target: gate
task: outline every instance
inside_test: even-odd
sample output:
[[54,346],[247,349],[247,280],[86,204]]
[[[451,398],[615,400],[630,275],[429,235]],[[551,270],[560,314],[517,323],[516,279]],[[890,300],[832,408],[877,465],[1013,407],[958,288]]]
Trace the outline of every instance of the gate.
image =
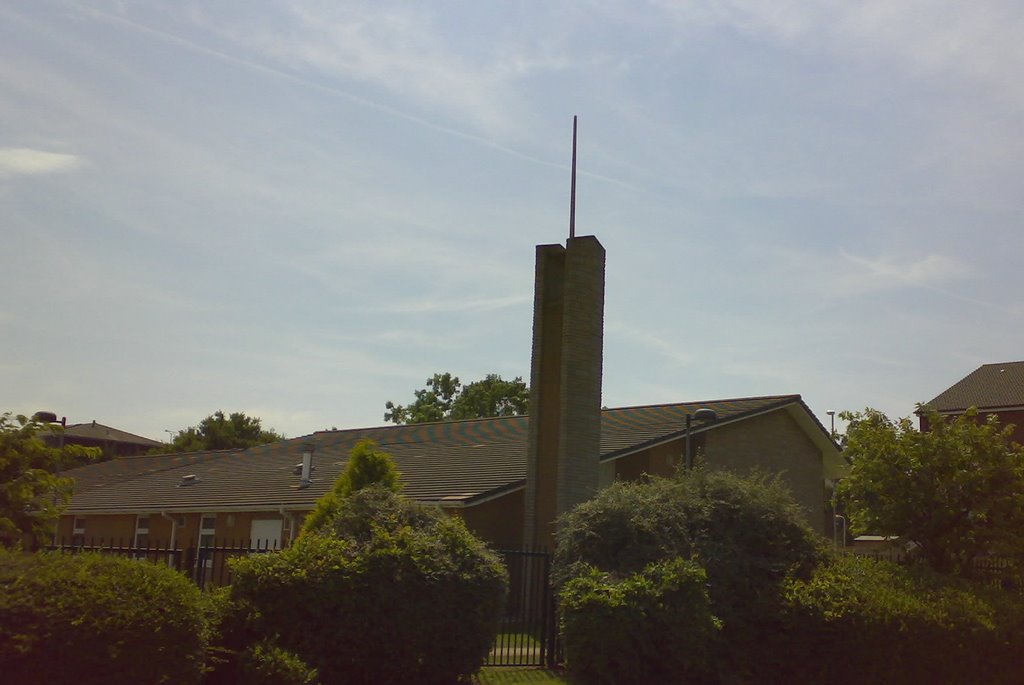
[[545,551],[533,550],[497,550],[509,572],[509,595],[496,639],[486,662],[485,666],[553,666],[559,661],[554,599],[550,586],[551,555]]

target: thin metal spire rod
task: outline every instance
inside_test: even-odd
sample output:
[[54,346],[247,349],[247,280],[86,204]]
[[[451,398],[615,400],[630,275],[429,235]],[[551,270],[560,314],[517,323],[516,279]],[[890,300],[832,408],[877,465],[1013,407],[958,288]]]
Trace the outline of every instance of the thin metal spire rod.
[[575,215],[576,193],[576,165],[577,143],[577,116],[573,115],[573,122],[572,156],[571,169],[571,181],[570,204],[569,237],[571,239],[575,237]]

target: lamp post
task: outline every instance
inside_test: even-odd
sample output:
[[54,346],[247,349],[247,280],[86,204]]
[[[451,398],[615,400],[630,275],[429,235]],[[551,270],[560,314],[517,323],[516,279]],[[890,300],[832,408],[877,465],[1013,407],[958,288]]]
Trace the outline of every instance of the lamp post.
[[687,413],[686,418],[685,466],[686,470],[692,470],[693,466],[693,460],[691,434],[692,420],[695,419],[709,423],[717,420],[717,415],[714,410],[707,408],[699,408],[693,414]]
[[831,419],[831,431],[830,436],[834,441],[835,437],[835,410],[827,410],[826,413]]
[[[61,431],[59,437],[59,447],[62,451],[65,443],[66,417],[61,417],[59,422],[55,413],[47,411],[40,411],[35,413],[33,417],[37,422],[45,424],[55,424],[59,423],[61,426]],[[60,465],[58,459],[58,475]]]

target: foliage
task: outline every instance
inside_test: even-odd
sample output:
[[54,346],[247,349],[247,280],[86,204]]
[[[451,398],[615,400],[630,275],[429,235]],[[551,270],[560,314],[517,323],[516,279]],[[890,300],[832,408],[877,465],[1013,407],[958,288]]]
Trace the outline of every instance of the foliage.
[[165,566],[127,558],[88,553],[75,554],[49,553],[27,554],[0,550],[0,668],[4,681],[24,685],[50,685],[92,683],[135,685],[139,683],[197,684],[201,676],[206,639],[200,591],[182,575]]
[[844,683],[884,682],[896,685],[938,682],[954,685],[977,683],[982,672],[986,683],[1020,683],[1024,667],[1024,602],[1005,593],[987,590],[949,576],[938,575],[922,567],[902,567],[890,562],[844,555],[818,568],[810,579],[790,581],[787,590],[788,612],[775,647],[795,658],[780,659],[761,674],[762,681],[791,684]]
[[319,530],[331,519],[338,515],[340,501],[355,492],[371,486],[376,486],[395,493],[401,491],[400,476],[389,454],[377,448],[377,443],[368,439],[358,441],[350,452],[346,468],[333,486],[332,490],[319,499],[313,512],[308,515],[303,526],[303,532]]
[[246,416],[243,412],[234,412],[227,416],[219,410],[204,418],[198,425],[181,430],[175,435],[170,444],[154,449],[150,453],[172,453],[245,448],[280,441],[284,437],[271,429],[263,429],[259,418]]
[[55,525],[72,492],[73,480],[58,476],[59,471],[69,465],[87,462],[99,456],[99,449],[66,444],[63,448],[48,447],[40,435],[43,430],[61,430],[20,415],[5,413],[0,416],[0,546],[12,546],[23,542],[40,543],[52,537]]
[[[617,482],[564,517],[558,536],[554,575],[556,583],[563,584],[590,572],[591,567],[617,578],[627,578],[655,563],[675,559],[693,560],[706,571],[712,612],[723,624],[714,645],[722,679],[739,678],[765,657],[763,645],[776,626],[777,616],[783,606],[782,583],[790,577],[807,577],[824,556],[824,541],[807,526],[801,511],[779,479],[755,474],[746,477],[698,469],[681,473],[674,479],[650,478],[643,482]],[[701,607],[673,606],[678,612],[701,611]]]
[[415,401],[408,405],[397,405],[390,401],[386,403],[385,420],[398,424],[406,424],[491,417],[524,415],[528,412],[529,390],[521,376],[507,382],[498,374],[487,374],[484,379],[463,386],[458,378],[447,372],[427,379],[425,388],[414,391]]
[[868,409],[861,413],[844,413],[842,417],[849,421],[847,454],[852,464],[849,477],[840,482],[840,495],[845,501],[854,532],[898,536],[917,545],[919,553],[936,571],[970,574],[974,559],[987,553],[1008,554],[1024,553],[1024,467],[1024,449],[1011,442],[1012,426],[1001,427],[994,415],[979,423],[976,409],[952,420],[926,409],[930,430],[922,433],[906,418],[894,422],[879,411]]
[[260,642],[251,646],[243,653],[240,666],[240,674],[245,685],[315,685],[317,681],[317,671],[308,667],[299,657],[268,642]]
[[641,571],[621,578],[588,566],[565,584],[560,594],[563,635],[568,666],[576,682],[591,684],[626,685],[633,684],[691,682],[709,677],[710,648],[718,623],[712,613],[706,586],[707,576],[697,563],[677,557],[651,564]]
[[478,670],[490,649],[507,585],[507,574],[500,560],[466,529],[463,523],[436,510],[422,508],[381,487],[367,487],[338,500],[338,511],[312,534],[304,534],[289,548],[279,553],[249,557],[234,562],[235,579],[230,589],[234,599],[252,607],[257,630],[319,671],[322,683],[451,683]]

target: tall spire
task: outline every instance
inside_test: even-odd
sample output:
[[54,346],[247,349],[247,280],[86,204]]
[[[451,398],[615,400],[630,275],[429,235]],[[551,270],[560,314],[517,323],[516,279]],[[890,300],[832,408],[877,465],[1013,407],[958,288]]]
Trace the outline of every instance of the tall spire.
[[575,238],[575,214],[576,192],[576,169],[577,147],[577,116],[573,115],[573,122],[572,152],[571,171],[570,211],[569,228],[569,239]]

